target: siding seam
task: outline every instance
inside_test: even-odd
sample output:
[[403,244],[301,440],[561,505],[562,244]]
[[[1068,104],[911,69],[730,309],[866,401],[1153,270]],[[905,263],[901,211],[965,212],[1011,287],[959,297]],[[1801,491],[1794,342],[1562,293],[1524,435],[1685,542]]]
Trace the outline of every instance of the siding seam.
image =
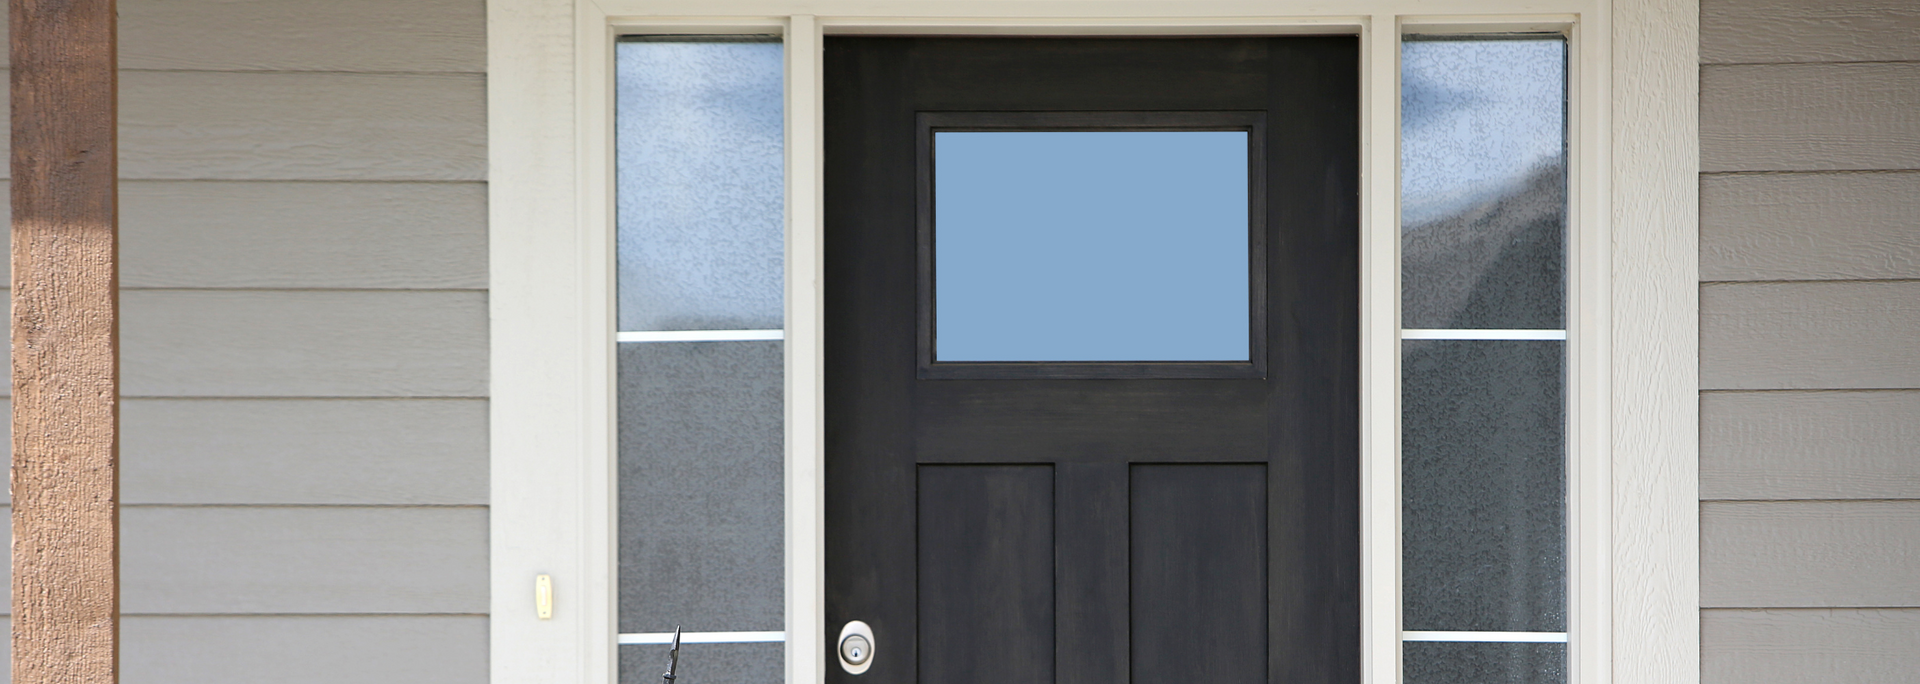
[[[1888,168],[1884,169],[1839,169],[1817,170],[1747,170],[1700,172],[1701,178],[1720,177],[1775,176],[1857,175],[1891,175],[1920,173],[1920,168]],[[463,181],[418,181],[422,182],[465,182]]]
[[1754,280],[1701,280],[1700,285],[1734,285],[1767,284],[1833,283],[1885,283],[1896,284],[1920,282],[1920,278],[1825,278],[1821,279],[1776,279]]
[[1792,61],[1752,62],[1704,62],[1700,64],[1701,68],[1737,66],[1789,66],[1812,65],[1864,65],[1897,64],[1920,64],[1920,60],[1841,60],[1839,61]]

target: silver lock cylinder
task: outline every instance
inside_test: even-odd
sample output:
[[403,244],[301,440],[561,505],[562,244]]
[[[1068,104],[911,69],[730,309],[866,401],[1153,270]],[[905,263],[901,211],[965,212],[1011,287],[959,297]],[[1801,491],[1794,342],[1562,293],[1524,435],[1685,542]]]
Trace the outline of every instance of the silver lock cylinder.
[[841,631],[836,650],[841,667],[850,674],[857,675],[864,673],[870,668],[873,656],[874,641],[871,627],[862,621],[855,620],[846,624]]
[[854,666],[864,664],[870,656],[870,643],[866,638],[858,634],[854,634],[846,637],[841,644],[841,657]]

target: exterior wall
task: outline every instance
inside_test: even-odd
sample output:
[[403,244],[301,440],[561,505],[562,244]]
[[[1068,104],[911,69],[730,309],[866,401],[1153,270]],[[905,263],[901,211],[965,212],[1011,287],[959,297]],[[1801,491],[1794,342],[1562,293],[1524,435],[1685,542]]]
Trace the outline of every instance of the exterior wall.
[[484,682],[487,677],[487,368],[484,6],[482,0],[175,0],[124,0],[120,5],[123,321],[123,682]]
[[1907,682],[1920,670],[1920,271],[1920,5],[1904,0],[1702,0],[1701,459],[1703,681],[1712,684]]

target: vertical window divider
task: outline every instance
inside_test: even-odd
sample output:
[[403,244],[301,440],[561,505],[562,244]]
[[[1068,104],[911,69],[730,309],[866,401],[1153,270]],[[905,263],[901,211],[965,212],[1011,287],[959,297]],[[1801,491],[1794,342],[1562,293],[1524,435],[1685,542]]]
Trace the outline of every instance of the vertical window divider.
[[1399,140],[1399,78],[1401,27],[1398,16],[1384,13],[1370,16],[1362,30],[1362,110],[1364,194],[1361,241],[1361,420],[1362,676],[1364,684],[1396,684],[1401,681],[1401,579],[1400,394],[1400,313]]
[[829,665],[825,607],[824,375],[823,220],[824,190],[823,29],[814,15],[796,14],[786,21],[786,234],[785,455],[784,483],[785,619],[786,623],[785,682],[823,682]]

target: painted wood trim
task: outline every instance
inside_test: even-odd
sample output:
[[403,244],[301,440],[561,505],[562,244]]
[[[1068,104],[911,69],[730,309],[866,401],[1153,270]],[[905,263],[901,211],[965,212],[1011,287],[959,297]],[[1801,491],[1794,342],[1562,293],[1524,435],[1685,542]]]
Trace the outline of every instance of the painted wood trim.
[[786,509],[784,546],[785,682],[823,682],[829,665],[829,628],[825,623],[824,530],[824,290],[822,286],[824,205],[823,43],[820,25],[812,15],[791,16],[785,31],[786,66],[787,222],[786,242],[785,449],[784,497]]
[[[591,330],[581,251],[575,93],[576,26],[573,2],[566,0],[488,2],[487,58],[490,310],[490,599],[488,629],[491,680],[496,682],[612,683],[612,643],[594,644],[594,634],[613,632],[609,565],[594,558],[607,555],[608,538],[588,536],[586,487],[597,480],[604,489],[613,481],[605,469],[594,472],[586,404],[596,396],[587,376],[591,362],[593,340],[611,340],[613,329]],[[553,577],[554,612],[551,620],[539,620],[534,611],[534,579],[543,573]]]
[[1370,17],[1361,37],[1362,187],[1360,251],[1360,273],[1361,514],[1361,671],[1364,684],[1397,684],[1402,670],[1401,475],[1400,337],[1401,329],[1401,231],[1399,226],[1400,38],[1402,29],[1396,16],[1382,13]]
[[114,0],[15,0],[10,3],[11,123],[12,287],[12,618],[11,681],[23,684],[118,681],[119,630],[118,495],[117,102],[116,9]]
[[1698,9],[1697,0],[1616,0],[1613,5],[1609,151],[1611,223],[1610,351],[1611,545],[1610,580],[1612,682],[1642,684],[1697,680],[1700,670],[1698,467],[1698,222],[1699,124]]

